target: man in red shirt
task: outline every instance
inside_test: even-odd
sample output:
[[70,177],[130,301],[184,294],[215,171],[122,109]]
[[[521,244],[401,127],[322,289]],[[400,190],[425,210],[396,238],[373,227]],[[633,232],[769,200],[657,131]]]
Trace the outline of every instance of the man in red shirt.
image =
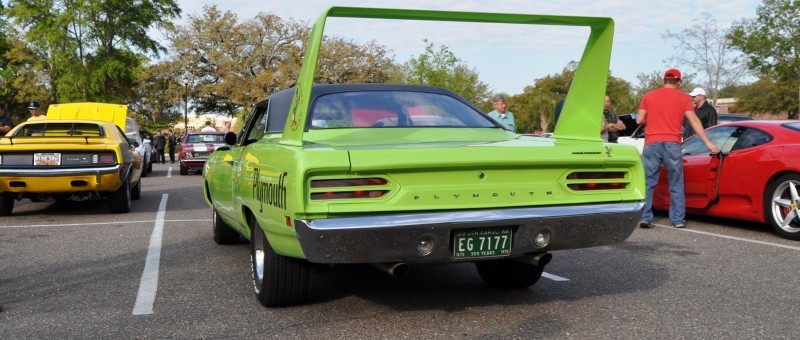
[[647,189],[645,207],[639,226],[643,228],[650,228],[653,215],[652,208],[654,187],[658,184],[660,169],[663,164],[667,174],[670,191],[670,209],[669,214],[673,226],[677,228],[684,228],[686,224],[685,217],[685,208],[684,179],[681,148],[683,119],[686,118],[699,137],[704,141],[711,153],[719,153],[718,147],[709,140],[704,131],[703,127],[694,110],[691,98],[685,93],[678,89],[681,83],[681,73],[676,69],[670,69],[665,72],[664,79],[664,86],[646,93],[642,99],[638,112],[636,120],[639,125],[645,124],[645,144],[642,155],[645,171]]

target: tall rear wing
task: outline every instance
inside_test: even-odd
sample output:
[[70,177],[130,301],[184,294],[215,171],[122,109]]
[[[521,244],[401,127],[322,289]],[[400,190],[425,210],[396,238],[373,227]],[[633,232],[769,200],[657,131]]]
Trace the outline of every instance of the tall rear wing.
[[467,12],[341,7],[332,7],[319,16],[313,27],[305,53],[303,64],[289,111],[281,143],[301,146],[310,102],[311,90],[317,67],[320,47],[323,39],[324,26],[328,17],[338,17],[413,20],[542,25],[583,26],[590,27],[591,32],[565,102],[555,133],[559,138],[598,141],[600,137],[602,111],[608,76],[614,28],[614,21],[610,18],[523,14]]

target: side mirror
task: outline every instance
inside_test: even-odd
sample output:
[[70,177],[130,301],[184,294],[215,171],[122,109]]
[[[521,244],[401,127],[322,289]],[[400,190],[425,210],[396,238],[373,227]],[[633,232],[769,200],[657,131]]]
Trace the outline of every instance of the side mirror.
[[237,137],[235,133],[231,132],[227,132],[224,137],[225,141],[225,143],[229,145],[233,145],[236,143]]
[[141,145],[136,141],[130,141],[130,144],[135,148],[137,148]]

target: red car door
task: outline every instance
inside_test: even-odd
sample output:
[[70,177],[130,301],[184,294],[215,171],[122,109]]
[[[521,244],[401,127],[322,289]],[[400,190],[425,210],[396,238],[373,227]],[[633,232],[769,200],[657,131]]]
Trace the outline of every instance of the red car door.
[[695,155],[684,156],[683,162],[684,168],[686,207],[700,209],[705,208],[715,200],[720,171],[720,158],[716,155],[712,156],[708,155],[699,154]]

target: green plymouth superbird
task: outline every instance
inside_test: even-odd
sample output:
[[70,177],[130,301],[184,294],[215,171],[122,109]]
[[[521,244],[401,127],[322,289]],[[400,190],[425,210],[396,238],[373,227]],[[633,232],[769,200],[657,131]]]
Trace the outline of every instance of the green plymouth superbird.
[[[227,145],[214,151],[203,168],[205,197],[213,212],[214,240],[221,244],[238,243],[240,235],[250,240],[253,281],[257,298],[264,306],[283,306],[301,303],[307,294],[310,264],[370,263],[394,275],[403,275],[410,265],[474,262],[482,279],[491,287],[510,288],[527,287],[537,282],[551,258],[550,251],[608,245],[624,241],[633,231],[643,208],[645,180],[639,154],[634,147],[603,143],[599,134],[613,35],[613,20],[605,18],[333,7],[321,15],[313,28],[297,87],[273,94],[255,107],[239,136],[226,134]],[[510,132],[455,93],[438,87],[384,84],[312,84],[325,22],[327,17],[348,17],[584,26],[592,30],[553,138],[523,136]]]

